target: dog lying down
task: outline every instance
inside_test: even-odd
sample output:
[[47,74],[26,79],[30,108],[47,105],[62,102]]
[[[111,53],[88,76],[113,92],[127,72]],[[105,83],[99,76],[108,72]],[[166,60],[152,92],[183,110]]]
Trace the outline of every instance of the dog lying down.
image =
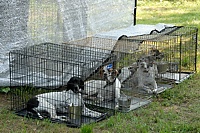
[[99,117],[104,114],[88,109],[87,107],[86,107],[82,98],[81,94],[84,89],[84,83],[82,79],[78,77],[73,77],[68,81],[67,85],[67,89],[63,91],[59,92],[53,92],[45,93],[37,95],[29,100],[27,103],[27,111],[34,113],[36,113],[40,119],[43,119],[45,117],[41,114],[44,112],[48,114],[51,119],[58,119],[64,121],[68,121],[69,119],[68,117],[64,115],[62,116],[58,116],[57,113],[67,113],[69,105],[73,104],[76,105],[82,106],[82,115],[84,116],[95,117]]
[[121,84],[118,78],[117,79],[118,73],[118,71],[113,69],[112,66],[112,64],[108,64],[110,65],[107,65],[102,68],[104,79],[105,80],[90,80],[85,82],[85,88],[84,92],[88,95],[85,96],[86,99],[90,99],[102,101],[110,101],[115,100],[116,103],[118,103],[118,99],[120,96],[120,92]]

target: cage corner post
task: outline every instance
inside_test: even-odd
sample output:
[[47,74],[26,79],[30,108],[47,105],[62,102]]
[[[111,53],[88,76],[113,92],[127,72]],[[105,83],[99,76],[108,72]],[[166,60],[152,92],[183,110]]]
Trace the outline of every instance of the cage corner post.
[[136,20],[137,14],[136,16],[137,10],[137,0],[135,0],[135,4],[134,2],[135,6],[134,4],[133,15],[133,20],[134,18],[133,22],[133,25],[136,25]]

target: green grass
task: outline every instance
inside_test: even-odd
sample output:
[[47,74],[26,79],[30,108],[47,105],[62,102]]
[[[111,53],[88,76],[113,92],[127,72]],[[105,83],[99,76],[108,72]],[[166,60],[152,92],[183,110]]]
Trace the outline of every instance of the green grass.
[[[0,132],[21,133],[28,133],[26,132],[35,133],[51,133],[55,132],[92,133],[90,132],[99,133],[148,133],[153,133],[157,132],[162,133],[166,132],[169,133],[173,132],[190,133],[196,133],[200,132],[200,91],[199,87],[200,75],[199,71],[200,69],[200,65],[198,62],[198,72],[193,76],[189,79],[171,89],[166,91],[158,96],[153,98],[153,102],[149,105],[128,113],[118,113],[106,120],[88,125],[86,125],[78,129],[74,128],[69,128],[64,124],[60,124],[52,123],[47,120],[43,121],[30,119],[19,117],[9,110],[9,105],[8,94],[0,94]],[[168,23],[178,25],[190,26],[194,26],[200,28],[200,13],[199,9],[200,1],[198,0],[194,2],[180,1],[164,2],[145,0],[139,0],[137,10],[137,24],[147,24]],[[200,56],[198,52],[198,57]],[[199,63],[199,57],[198,60]]]
[[166,23],[175,24],[173,25],[194,26],[200,28],[200,24],[199,26],[200,20],[199,11],[197,10],[200,5],[200,1],[198,0],[194,1],[196,2],[181,0],[173,2],[164,1],[162,2],[156,2],[156,0],[152,0],[152,2],[143,0],[144,1],[138,1],[137,14],[137,24],[149,24]]

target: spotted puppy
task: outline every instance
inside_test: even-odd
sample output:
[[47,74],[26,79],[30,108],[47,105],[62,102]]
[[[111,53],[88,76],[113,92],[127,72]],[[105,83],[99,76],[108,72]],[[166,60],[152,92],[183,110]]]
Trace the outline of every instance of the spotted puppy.
[[36,113],[40,119],[43,119],[44,118],[43,113],[44,112],[48,114],[51,119],[57,119],[61,120],[68,121],[68,117],[64,115],[62,116],[57,115],[58,111],[60,113],[67,113],[69,105],[73,104],[74,105],[82,106],[82,115],[94,117],[98,117],[102,115],[101,113],[88,109],[85,105],[81,95],[84,89],[84,83],[82,79],[78,77],[73,77],[68,81],[67,85],[66,90],[58,92],[53,92],[45,93],[37,95],[29,100],[27,103],[27,111],[34,113]]
[[108,64],[108,65],[103,66],[102,70],[103,72],[103,80],[90,80],[85,82],[85,93],[87,93],[89,98],[94,97],[94,96],[102,101],[104,101],[115,100],[116,103],[118,103],[118,99],[120,96],[121,83],[117,77],[118,75],[118,71],[114,69],[113,68],[112,64]]

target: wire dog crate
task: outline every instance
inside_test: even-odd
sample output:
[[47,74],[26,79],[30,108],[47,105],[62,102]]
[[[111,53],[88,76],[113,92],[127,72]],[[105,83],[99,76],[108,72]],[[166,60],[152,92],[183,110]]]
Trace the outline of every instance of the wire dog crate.
[[[38,115],[31,113],[27,110],[27,104],[30,99],[35,96],[39,96],[37,98],[45,97],[47,100],[52,101],[63,102],[63,100],[67,100],[72,99],[69,103],[65,105],[67,109],[71,108],[71,103],[75,102],[78,103],[84,99],[81,95],[81,99],[73,99],[73,93],[67,95],[68,99],[64,99],[60,98],[60,92],[66,92],[66,85],[72,77],[80,77],[84,81],[92,79],[92,75],[101,69],[101,68],[104,63],[109,64],[114,62],[114,56],[112,57],[109,50],[105,50],[68,44],[66,45],[62,45],[50,43],[42,43],[44,44],[35,45],[19,50],[15,50],[10,52],[10,82],[12,97],[12,101],[11,105],[13,110],[19,115],[31,117],[38,118]],[[101,109],[102,105],[105,104],[105,100],[97,103],[99,106],[92,107],[91,105],[87,104],[83,105],[81,102],[81,108],[85,106],[90,109],[89,115],[101,113],[103,115],[95,116],[88,116],[87,112],[80,115],[80,111],[76,114],[79,111],[73,110],[62,111],[57,112],[57,115],[66,116],[67,120],[51,119],[52,121],[61,122],[66,122],[70,126],[80,127],[81,125],[102,120],[111,115],[114,115],[115,110],[111,110]],[[108,105],[112,108],[115,106],[113,101]],[[49,114],[44,112],[44,118],[49,118]],[[80,109],[74,105],[72,109]],[[115,93],[113,89],[111,89],[110,93]],[[47,109],[53,110],[50,105]]]
[[[161,32],[154,31],[150,34],[146,35],[134,36],[128,37],[124,36],[118,40],[117,44],[119,45],[115,52],[118,57],[122,57],[119,63],[119,68],[132,67],[136,64],[136,61],[142,57],[150,57],[154,56],[153,64],[155,64],[157,70],[156,71],[155,78],[157,85],[157,93],[160,93],[167,89],[172,88],[173,84],[180,83],[191,76],[196,72],[197,56],[197,43],[198,29],[194,27],[178,27],[174,26],[176,27],[167,28]],[[126,45],[132,42],[139,42],[137,49],[138,50],[132,51],[132,47],[126,48],[130,51],[125,52],[121,52],[120,47],[123,47],[125,42]],[[133,80],[129,77],[129,79],[124,82],[125,86],[129,87],[134,88],[135,84],[132,85]],[[130,71],[127,71],[126,75],[130,75]]]
[[197,56],[197,44],[198,40],[197,39],[198,33],[198,29],[194,27],[175,27],[175,29],[169,29],[160,33],[153,33],[149,35],[138,36],[134,37],[130,37],[129,39],[137,40],[141,40],[143,45],[144,44],[155,49],[157,49],[164,54],[164,57],[162,61],[167,63],[168,65],[165,72],[162,72],[157,76],[163,80],[165,79],[166,80],[171,81],[174,83],[179,83],[183,81],[189,77],[196,72]]
[[150,58],[150,62],[147,62],[148,68],[148,74],[154,76],[146,81],[145,80],[140,82],[147,82],[149,84],[143,86],[150,88],[153,84],[157,88],[155,93],[161,93],[167,89],[172,88],[174,84],[179,83],[183,81],[188,78],[196,72],[197,45],[197,36],[198,32],[197,28],[191,27],[183,27],[175,26],[173,27],[166,28],[160,32],[156,31],[152,31],[150,34],[126,37],[128,36],[121,36],[114,44],[108,43],[103,43],[107,45],[93,45],[92,41],[96,40],[105,42],[109,42],[110,39],[94,37],[84,39],[72,42],[76,45],[82,45],[92,47],[96,47],[108,50],[116,56],[116,62],[113,62],[116,69],[120,71],[118,78],[121,84],[121,95],[118,110],[123,112],[127,112],[142,106],[146,105],[151,102],[151,97],[154,92],[143,91],[143,88],[139,88],[134,82],[139,82],[133,79],[148,79],[148,76],[142,78],[142,74],[138,74],[138,78],[136,74],[138,70],[138,60]]

